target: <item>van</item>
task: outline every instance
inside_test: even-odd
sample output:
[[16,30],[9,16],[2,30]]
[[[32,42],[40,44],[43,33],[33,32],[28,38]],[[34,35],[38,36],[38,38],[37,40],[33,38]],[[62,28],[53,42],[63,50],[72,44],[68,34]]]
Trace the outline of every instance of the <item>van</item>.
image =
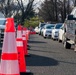
[[72,46],[73,44],[75,49],[76,39],[76,6],[72,11],[70,15],[68,15],[64,23],[64,31],[63,42],[64,46],[66,49],[70,49],[71,48],[71,44]]

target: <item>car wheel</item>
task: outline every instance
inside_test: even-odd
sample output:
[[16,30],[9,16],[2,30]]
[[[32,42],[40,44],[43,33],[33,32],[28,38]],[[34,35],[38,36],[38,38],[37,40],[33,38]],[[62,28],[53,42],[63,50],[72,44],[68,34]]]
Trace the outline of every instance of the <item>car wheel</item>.
[[59,43],[63,41],[59,39],[58,40]]
[[40,36],[40,33],[39,34]]
[[46,39],[46,37],[43,38]]

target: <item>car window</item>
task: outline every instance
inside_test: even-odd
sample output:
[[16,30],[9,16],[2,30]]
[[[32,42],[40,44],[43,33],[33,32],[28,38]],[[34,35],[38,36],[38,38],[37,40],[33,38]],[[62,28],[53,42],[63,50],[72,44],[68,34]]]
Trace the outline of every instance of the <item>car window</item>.
[[42,27],[46,24],[41,24],[41,28]]
[[55,29],[60,29],[60,28],[62,25],[63,24],[59,25],[57,24],[55,27]]
[[53,29],[54,27],[54,25],[49,25],[51,26],[47,26],[46,29]]
[[41,23],[39,26],[39,27],[43,27],[45,24],[46,23]]
[[0,20],[0,25],[5,25],[6,20]]

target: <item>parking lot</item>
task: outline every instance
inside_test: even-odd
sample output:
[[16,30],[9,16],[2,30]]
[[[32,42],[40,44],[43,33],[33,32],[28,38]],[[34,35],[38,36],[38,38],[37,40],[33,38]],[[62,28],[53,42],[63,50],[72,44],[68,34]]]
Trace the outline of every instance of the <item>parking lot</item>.
[[76,68],[76,54],[73,50],[73,46],[71,49],[66,49],[64,48],[62,43],[60,43],[57,41],[55,41],[51,39],[44,39],[41,35],[40,37],[37,33],[36,35],[31,35],[29,42],[29,44],[31,47],[29,51],[29,52],[31,55],[31,56],[26,58],[27,65],[27,69],[28,69],[35,75],[76,75],[76,70],[75,72]]

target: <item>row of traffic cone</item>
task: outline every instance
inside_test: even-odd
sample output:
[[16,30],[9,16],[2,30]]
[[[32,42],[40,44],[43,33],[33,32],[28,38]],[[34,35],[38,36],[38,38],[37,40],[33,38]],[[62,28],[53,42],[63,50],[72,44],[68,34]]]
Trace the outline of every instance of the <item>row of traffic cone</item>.
[[2,50],[1,59],[0,71],[0,75],[18,75],[22,74],[23,75],[23,74],[27,75],[31,74],[29,70],[27,73],[26,66],[26,60],[24,56],[28,54],[27,50],[26,46],[27,48],[27,43],[26,38],[23,34],[22,36],[21,25],[18,26],[17,34],[17,38],[15,40],[15,34],[14,19],[12,18],[7,18],[6,26],[4,34],[4,38]]

